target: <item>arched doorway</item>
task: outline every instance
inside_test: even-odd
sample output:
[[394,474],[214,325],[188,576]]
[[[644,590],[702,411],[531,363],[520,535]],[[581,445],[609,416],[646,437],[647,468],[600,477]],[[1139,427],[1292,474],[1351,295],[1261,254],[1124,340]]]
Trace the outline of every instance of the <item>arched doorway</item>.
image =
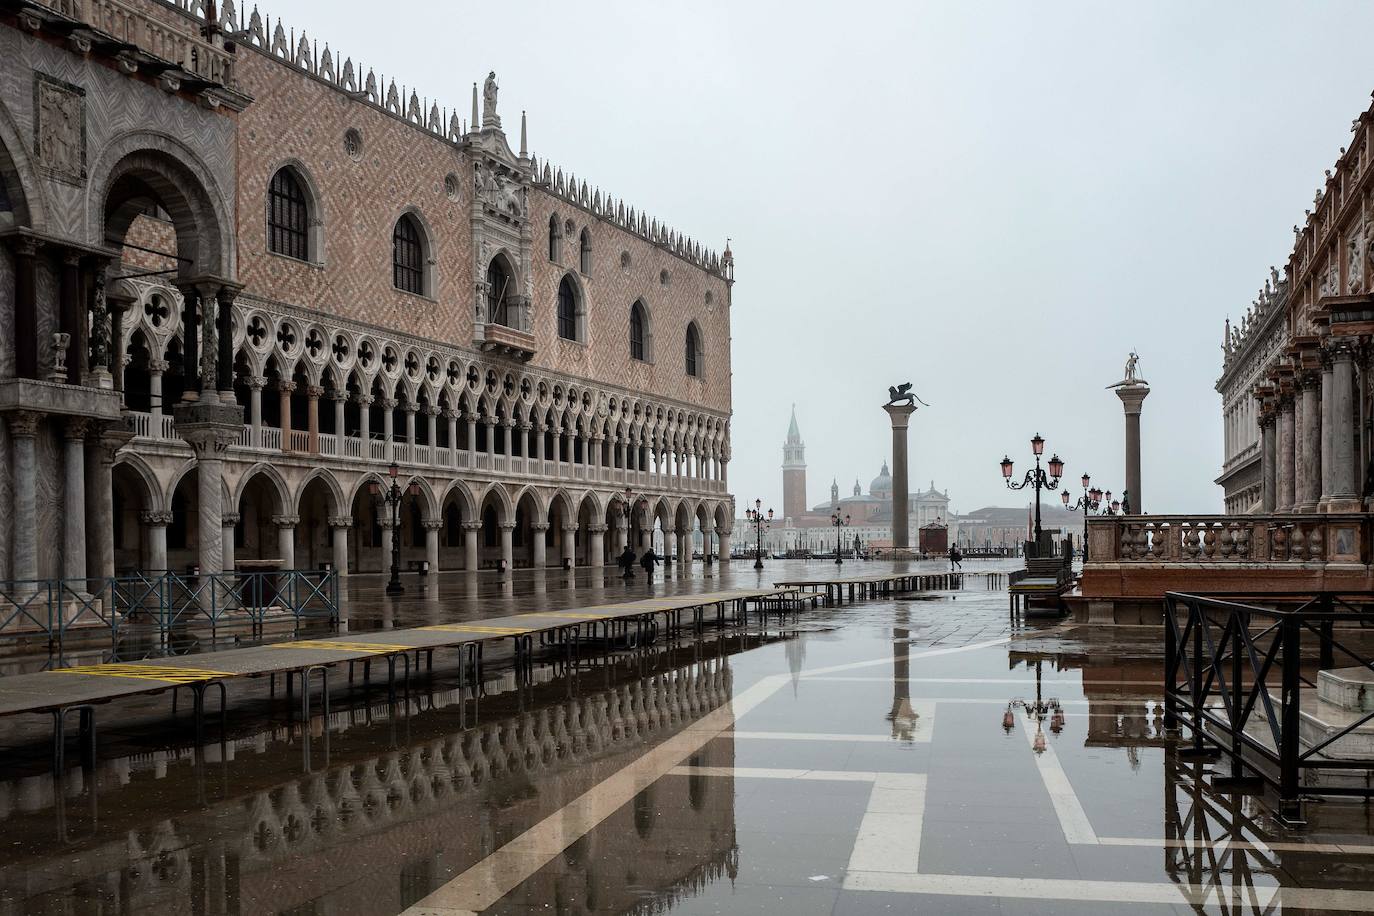
[[335,539],[348,537],[349,527],[336,527],[334,523],[341,515],[341,491],[329,471],[316,471],[301,490],[295,513],[298,519],[295,529],[295,560],[298,569],[317,570],[336,566],[341,559],[346,562],[347,552],[340,556],[335,551]]

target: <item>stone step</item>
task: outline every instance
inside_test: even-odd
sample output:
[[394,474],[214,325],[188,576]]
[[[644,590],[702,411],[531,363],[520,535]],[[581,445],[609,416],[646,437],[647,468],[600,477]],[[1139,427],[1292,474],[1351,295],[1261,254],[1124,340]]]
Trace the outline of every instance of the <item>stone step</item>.
[[1317,680],[1320,699],[1343,709],[1358,712],[1367,712],[1374,711],[1374,670],[1361,666],[1319,671]]

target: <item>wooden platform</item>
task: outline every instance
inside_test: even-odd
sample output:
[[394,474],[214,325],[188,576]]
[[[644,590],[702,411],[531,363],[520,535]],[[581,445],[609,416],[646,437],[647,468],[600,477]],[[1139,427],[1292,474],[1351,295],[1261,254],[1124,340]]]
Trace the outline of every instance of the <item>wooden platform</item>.
[[902,592],[962,589],[963,574],[958,572],[933,574],[911,573],[841,577],[829,579],[777,581],[774,586],[819,594],[823,592],[826,605],[847,601],[884,596]]
[[227,701],[226,684],[245,678],[271,677],[274,694],[276,675],[284,675],[289,703],[297,681],[300,685],[303,718],[309,718],[311,678],[318,680],[326,716],[328,711],[328,675],[330,667],[347,663],[351,682],[355,665],[362,663],[364,681],[370,679],[371,663],[379,660],[387,664],[388,687],[394,698],[398,669],[407,683],[413,656],[418,667],[422,652],[431,668],[435,650],[457,650],[461,683],[466,683],[470,671],[478,677],[483,644],[510,638],[514,645],[517,673],[533,665],[534,639],[563,651],[570,661],[583,641],[620,639],[626,645],[640,645],[654,638],[660,626],[668,632],[702,632],[710,609],[719,625],[745,622],[750,602],[762,611],[799,602],[806,598],[799,590],[781,586],[763,590],[734,590],[640,600],[618,604],[532,612],[475,621],[305,639],[196,655],[129,662],[77,666],[0,678],[0,717],[24,714],[49,714],[53,717],[54,768],[62,770],[65,722],[70,711],[79,712],[83,755],[94,757],[94,706],[123,698],[174,691],[186,686],[192,693],[198,747],[203,730],[204,696],[208,687],[218,688],[222,719]]

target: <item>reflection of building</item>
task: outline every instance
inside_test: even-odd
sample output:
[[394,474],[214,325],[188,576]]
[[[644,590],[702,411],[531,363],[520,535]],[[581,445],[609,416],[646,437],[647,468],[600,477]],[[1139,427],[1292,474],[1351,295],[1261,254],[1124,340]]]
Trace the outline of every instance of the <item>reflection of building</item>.
[[[732,253],[716,254],[660,221],[529,154],[523,117],[498,116],[494,73],[471,111],[426,105],[322,44],[288,42],[284,25],[230,4],[129,0],[116,4],[16,0],[0,23],[0,303],[5,304],[0,379],[6,387],[0,442],[0,579],[83,578],[136,569],[217,571],[237,558],[275,558],[290,566],[378,570],[394,536],[409,560],[445,567],[595,565],[654,521],[713,539],[733,515],[727,490]],[[393,460],[417,482],[394,532],[371,490]],[[626,517],[625,488],[648,500]]]
[[[733,680],[727,659],[712,658],[457,731],[455,716],[423,715],[405,720],[414,743],[376,755],[375,748],[395,741],[397,722],[376,721],[365,707],[332,714],[334,756],[301,777],[283,778],[301,766],[300,736],[286,727],[231,742],[226,763],[197,768],[188,750],[101,761],[92,774],[71,770],[64,785],[46,774],[0,783],[0,812],[12,837],[30,839],[7,849],[7,864],[0,867],[0,898],[17,913],[46,912],[77,893],[100,898],[114,911],[231,913],[326,912],[395,913],[479,861],[535,823],[729,700]],[[734,873],[736,859],[733,776],[663,778],[565,852],[557,874],[539,873],[517,893],[532,903],[565,902],[558,912],[625,912],[640,901],[646,888],[670,898],[699,890],[703,882]],[[728,730],[689,761],[696,765],[731,769],[735,761]],[[457,690],[432,695],[437,708],[459,703]],[[72,835],[53,837],[53,818]],[[316,754],[326,754],[318,732],[313,739]],[[636,862],[633,881],[620,864]],[[220,766],[234,779],[219,782]],[[82,855],[71,855],[79,834]]]

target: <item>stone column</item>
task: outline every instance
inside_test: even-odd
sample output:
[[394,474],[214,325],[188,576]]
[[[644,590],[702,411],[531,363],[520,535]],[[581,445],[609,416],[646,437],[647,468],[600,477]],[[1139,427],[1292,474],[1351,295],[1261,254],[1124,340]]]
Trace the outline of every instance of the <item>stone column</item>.
[[172,520],[172,512],[164,510],[143,511],[139,518],[147,528],[148,533],[147,542],[148,546],[147,571],[159,573],[166,571],[168,566],[167,552],[166,529]]
[[425,531],[426,545],[426,559],[431,575],[437,575],[439,568],[439,535],[444,523],[441,519],[427,519],[422,522]]
[[594,524],[588,528],[589,536],[589,566],[599,567],[604,565],[605,557],[605,536],[606,526]]
[[446,419],[449,460],[449,465],[457,469],[458,463],[457,430],[458,414],[453,408],[443,408],[443,415]]
[[546,555],[546,536],[550,526],[547,522],[533,522],[530,527],[533,551],[533,559],[532,564],[535,569],[543,569],[547,566]]
[[164,414],[163,395],[163,380],[165,371],[169,368],[169,364],[166,360],[158,359],[149,359],[148,364],[150,391],[150,402],[151,432],[154,437],[161,438],[162,418]]
[[1125,488],[1129,495],[1132,514],[1139,515],[1144,513],[1143,494],[1141,488],[1141,450],[1140,419],[1143,402],[1152,389],[1142,381],[1123,385],[1114,389],[1123,406],[1125,417]]
[[1334,338],[1332,342],[1330,461],[1331,480],[1327,508],[1328,512],[1356,512],[1361,510],[1360,470],[1355,438],[1355,421],[1356,399],[1355,364],[1357,341],[1352,338]]
[[536,420],[532,423],[532,427],[534,442],[533,457],[539,464],[535,472],[542,474],[543,470],[542,464],[544,456],[544,429],[541,423]]
[[[62,574],[65,579],[82,580],[86,577],[85,445],[87,420],[74,418],[66,420],[64,434],[63,528],[64,532]],[[78,589],[85,592],[84,581]],[[34,518],[30,515],[18,518]]]
[[331,529],[333,541],[332,546],[332,559],[334,570],[341,578],[349,575],[349,533],[353,526],[353,518],[349,516],[333,516],[328,519],[328,523]]
[[464,567],[466,571],[473,572],[477,570],[479,565],[479,540],[482,528],[482,523],[476,521],[462,522],[464,554]]
[[1296,477],[1298,512],[1315,512],[1321,493],[1321,457],[1320,370],[1310,369],[1303,372],[1299,454],[1301,458]]
[[[17,529],[36,520],[36,489],[37,485],[36,436],[43,414],[31,411],[14,411],[7,414],[6,418],[13,446],[13,516]],[[12,574],[15,580],[34,580],[38,578],[38,559],[36,539],[31,533],[25,536],[20,529],[12,539]]]
[[571,568],[576,568],[576,542],[577,526],[563,527],[561,544],[562,550],[562,565]]
[[709,527],[702,528],[703,556],[703,563],[708,566],[714,561],[713,545],[714,529]]
[[228,405],[236,403],[233,384],[232,308],[238,292],[243,288],[239,285],[221,283],[214,294],[217,302],[216,316],[217,320],[216,334],[218,346],[216,365],[216,385],[221,403]]
[[1275,512],[1277,503],[1277,433],[1276,429],[1277,417],[1272,405],[1266,404],[1260,417],[1262,493],[1261,511],[1267,513]]
[[201,383],[200,329],[199,316],[199,292],[194,283],[178,286],[183,298],[182,318],[184,374],[185,385],[182,403],[189,403],[199,400]]
[[370,461],[371,457],[370,440],[371,436],[370,421],[370,408],[374,400],[373,396],[369,394],[358,394],[355,399],[359,406],[359,424],[360,452],[363,460]]
[[390,461],[394,459],[394,410],[398,403],[395,398],[383,397],[380,402],[383,420],[384,459]]
[[235,549],[235,530],[241,516],[236,513],[225,513],[222,519],[222,570],[226,572],[233,572],[236,564]]
[[58,296],[59,304],[59,330],[70,335],[65,354],[66,384],[81,385],[81,374],[86,362],[84,345],[86,333],[85,311],[82,307],[81,288],[80,253],[66,250],[62,256],[59,271]]
[[614,519],[614,531],[612,545],[615,557],[618,557],[624,550],[627,545],[628,539],[628,520],[624,516]]
[[281,443],[282,451],[291,451],[291,435],[293,428],[291,409],[291,394],[297,389],[294,381],[282,380],[278,382]]
[[730,529],[717,527],[716,532],[718,541],[719,563],[723,565],[727,564],[731,559]]
[[475,459],[477,452],[477,441],[476,436],[477,424],[476,415],[472,413],[467,413],[463,415],[466,422],[467,438],[467,448],[470,458],[470,466],[475,465]]
[[513,440],[516,424],[513,419],[507,419],[501,423],[504,432],[504,455],[506,459],[506,469],[509,473],[512,467],[513,451]]
[[258,448],[262,447],[262,392],[267,384],[267,379],[262,376],[249,376],[248,381],[250,392],[250,405],[249,409],[250,421],[251,443],[253,447]]
[[499,525],[500,531],[501,555],[507,570],[513,569],[513,531],[515,526],[514,522],[506,522]]
[[382,560],[381,569],[383,575],[388,575],[390,570],[392,553],[392,537],[399,537],[399,533],[394,527],[394,520],[390,517],[389,508],[383,503],[385,516],[378,519],[381,532],[381,543],[380,547]]
[[417,443],[416,430],[416,417],[418,409],[418,405],[412,402],[406,402],[403,408],[405,415],[405,441],[413,448]]
[[1295,401],[1292,389],[1286,386],[1280,391],[1277,424],[1277,439],[1278,459],[1276,463],[1276,481],[1277,499],[1276,512],[1289,512],[1293,510],[1295,499],[1295,428],[1294,419]]
[[690,570],[692,558],[690,540],[690,531],[685,529],[678,529],[676,533],[677,537],[677,551],[679,566],[679,574],[683,574]]
[[118,449],[132,437],[126,430],[107,427],[100,436],[95,431],[89,432],[86,442],[87,499],[89,508],[89,522],[87,531],[88,576],[106,578],[115,575],[114,556],[114,520],[112,489],[112,469]]
[[484,425],[486,428],[486,452],[488,459],[489,468],[495,468],[495,442],[496,420],[491,417],[484,418]]
[[325,390],[319,385],[308,385],[306,389],[307,401],[307,449],[310,454],[319,454],[319,401]]
[[330,396],[333,403],[334,423],[336,442],[336,455],[341,456],[346,454],[344,443],[346,436],[346,429],[345,408],[348,395],[346,390],[337,388],[331,391]]
[[1332,438],[1336,420],[1333,415],[1333,360],[1329,344],[1320,351],[1322,366],[1320,384],[1320,467],[1319,498],[1316,511],[1326,512],[1333,491],[1332,458],[1333,451]]
[[[203,576],[221,572],[223,556],[223,484],[222,479],[223,461],[229,445],[236,440],[241,426],[241,410],[236,406],[231,407],[206,404],[181,408],[177,418],[181,435],[192,447],[196,458],[199,510],[197,525],[199,567]],[[238,422],[228,422],[236,416]],[[210,421],[209,416],[218,418]]]
[[894,549],[910,549],[909,518],[908,449],[908,429],[909,419],[916,409],[914,404],[889,404],[884,407],[890,418],[893,438],[892,478],[892,520]]
[[278,551],[283,570],[296,570],[295,551],[295,530],[301,518],[296,515],[272,515],[271,520],[278,530]]
[[428,447],[430,451],[430,464],[437,463],[438,446],[437,433],[437,420],[441,409],[435,405],[429,405],[426,410]]

